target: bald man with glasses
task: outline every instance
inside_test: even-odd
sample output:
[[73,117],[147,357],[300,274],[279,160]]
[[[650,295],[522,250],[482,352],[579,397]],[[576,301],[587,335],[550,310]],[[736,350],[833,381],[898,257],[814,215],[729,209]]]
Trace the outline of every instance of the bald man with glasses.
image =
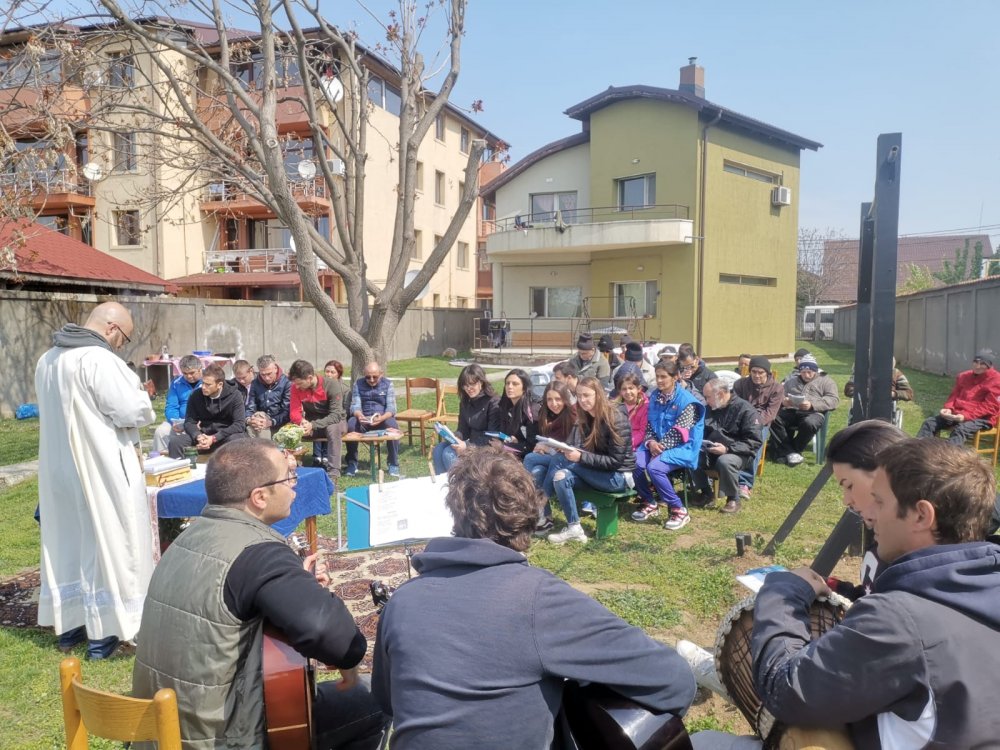
[[314,575],[315,555],[302,560],[270,525],[289,516],[297,480],[293,461],[267,439],[247,439],[221,446],[206,467],[207,507],[165,552],[151,579],[133,674],[133,696],[150,698],[161,688],[172,687],[178,695],[182,737],[193,747],[266,747],[261,653],[264,620],[277,628],[300,654],[340,670],[341,680],[320,683],[312,712],[318,750],[346,747],[361,750],[379,747],[386,721],[371,699],[368,683],[359,678],[355,668],[365,655],[367,643],[342,601],[326,588],[326,575]]

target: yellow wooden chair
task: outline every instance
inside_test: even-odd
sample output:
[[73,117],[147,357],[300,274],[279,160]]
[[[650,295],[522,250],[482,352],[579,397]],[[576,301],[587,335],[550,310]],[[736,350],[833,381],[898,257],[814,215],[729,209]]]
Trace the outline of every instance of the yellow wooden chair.
[[[1000,452],[1000,426],[995,426],[992,428],[976,432],[972,438],[973,444],[973,448],[977,454],[982,454],[987,455],[990,459],[994,468],[998,465],[998,452]],[[986,447],[981,447],[980,442],[983,437],[991,439],[991,445]]]
[[450,413],[447,411],[446,396],[451,395],[458,397],[459,393],[458,386],[442,382],[439,384],[438,395],[437,412],[434,417],[435,420],[446,424],[453,423],[457,425],[459,418],[458,413]]
[[439,388],[439,380],[432,378],[408,378],[405,381],[406,396],[406,409],[397,413],[394,418],[400,423],[407,422],[408,445],[413,446],[413,425],[416,421],[419,425],[421,448],[422,454],[427,455],[426,430],[427,421],[435,417],[435,410],[414,408],[412,404],[412,398],[413,390],[420,389],[426,389],[433,390],[437,395]]
[[60,679],[67,750],[87,750],[89,735],[122,742],[157,741],[159,750],[182,750],[176,693],[170,688],[160,689],[152,699],[139,699],[106,692],[83,685],[80,661],[71,656],[60,663]]

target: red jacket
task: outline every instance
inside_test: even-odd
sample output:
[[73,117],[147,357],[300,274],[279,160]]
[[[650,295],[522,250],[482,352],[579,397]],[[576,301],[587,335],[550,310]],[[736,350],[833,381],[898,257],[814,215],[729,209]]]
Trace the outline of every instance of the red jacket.
[[990,367],[983,375],[977,376],[971,370],[960,373],[956,379],[955,387],[943,407],[968,419],[987,419],[991,426],[995,426],[1000,412],[1000,372]]

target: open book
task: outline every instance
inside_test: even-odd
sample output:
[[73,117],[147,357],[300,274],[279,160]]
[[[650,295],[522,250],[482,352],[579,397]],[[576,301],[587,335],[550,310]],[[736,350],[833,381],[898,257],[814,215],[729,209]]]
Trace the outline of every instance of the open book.
[[434,429],[442,439],[450,445],[456,445],[459,439],[448,426],[440,422],[434,422]]
[[572,451],[577,449],[575,447],[563,442],[543,436],[538,436],[537,442],[560,451]]

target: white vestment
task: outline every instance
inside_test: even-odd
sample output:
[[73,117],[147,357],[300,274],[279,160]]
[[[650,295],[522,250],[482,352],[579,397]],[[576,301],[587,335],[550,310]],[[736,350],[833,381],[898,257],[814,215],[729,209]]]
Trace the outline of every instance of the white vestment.
[[156,419],[149,398],[139,379],[116,354],[96,345],[70,348],[53,347],[39,359],[34,376],[40,414],[39,495],[41,529],[41,589],[38,611],[38,625],[53,626],[57,635],[84,625],[89,639],[102,639],[113,635],[128,641],[137,634],[154,559],[144,475],[134,445],[139,440],[138,429]]

